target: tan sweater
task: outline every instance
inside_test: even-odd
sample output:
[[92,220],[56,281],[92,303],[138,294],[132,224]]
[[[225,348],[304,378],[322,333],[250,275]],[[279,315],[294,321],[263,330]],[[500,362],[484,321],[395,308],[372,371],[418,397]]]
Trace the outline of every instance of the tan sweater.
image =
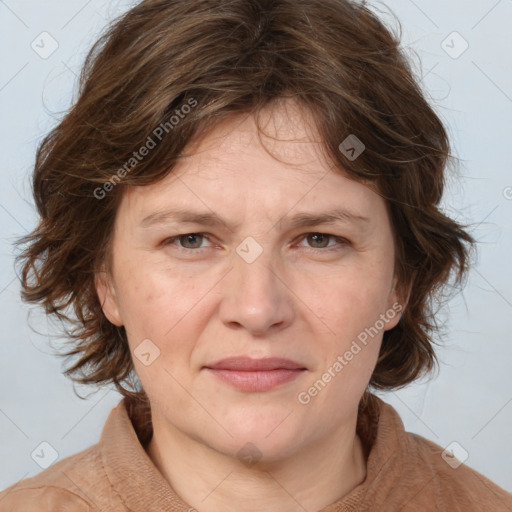
[[[181,500],[147,456],[143,446],[148,442],[152,434],[148,413],[124,398],[110,413],[97,444],[81,452],[55,463],[34,477],[23,480],[5,489],[0,495],[0,512],[88,512],[189,512],[194,510]],[[368,395],[368,405],[360,411],[357,430],[367,450],[367,478],[342,499],[324,508],[319,512],[344,512],[367,511],[390,512],[456,511],[471,512],[512,512],[512,495],[469,467],[462,465],[455,469],[442,458],[443,448],[417,435],[405,432],[401,419],[393,408],[373,395]],[[233,509],[243,512],[243,503],[233,503]]]

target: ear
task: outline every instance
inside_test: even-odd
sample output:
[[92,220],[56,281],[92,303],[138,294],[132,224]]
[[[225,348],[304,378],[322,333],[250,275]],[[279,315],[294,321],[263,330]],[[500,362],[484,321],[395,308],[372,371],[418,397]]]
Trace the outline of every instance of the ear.
[[119,327],[123,325],[123,322],[120,313],[116,292],[109,274],[105,271],[100,271],[95,274],[95,287],[103,311],[108,320],[113,324]]
[[392,287],[389,298],[385,315],[386,326],[385,330],[389,330],[395,327],[399,322],[408,304],[413,284],[417,273],[415,271],[409,283],[399,283],[397,275],[394,277]]

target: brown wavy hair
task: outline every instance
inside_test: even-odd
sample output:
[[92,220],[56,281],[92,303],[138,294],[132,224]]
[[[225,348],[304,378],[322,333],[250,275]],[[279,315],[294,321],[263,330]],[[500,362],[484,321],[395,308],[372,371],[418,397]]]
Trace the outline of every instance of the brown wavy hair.
[[[396,246],[395,272],[404,291],[413,282],[408,304],[397,327],[384,333],[380,355],[369,385],[377,389],[396,389],[431,371],[435,366],[436,307],[452,279],[459,286],[466,274],[474,241],[464,227],[442,213],[440,205],[447,169],[452,160],[446,129],[421,89],[396,34],[362,3],[344,0],[144,0],[112,23],[89,51],[81,72],[77,100],[37,149],[32,189],[40,220],[36,228],[17,243],[25,245],[17,260],[21,265],[22,299],[43,305],[47,314],[60,319],[71,350],[59,355],[75,358],[64,373],[77,383],[113,384],[125,396],[138,397],[145,393],[138,386],[124,328],[112,325],[105,317],[95,289],[95,275],[110,259],[109,244],[117,207],[125,187],[153,184],[170,173],[187,144],[220,122],[238,114],[255,114],[281,98],[293,98],[312,114],[327,155],[354,180],[371,184],[383,196],[389,209]],[[366,145],[363,153],[352,161],[338,147],[352,133]]]

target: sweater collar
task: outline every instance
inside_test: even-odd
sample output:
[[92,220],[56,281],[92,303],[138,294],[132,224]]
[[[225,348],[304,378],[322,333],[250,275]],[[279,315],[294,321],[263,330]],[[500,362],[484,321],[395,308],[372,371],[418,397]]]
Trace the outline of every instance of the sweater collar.
[[[111,484],[129,510],[144,510],[148,512],[160,512],[165,509],[174,512],[190,512],[191,508],[178,496],[153,463],[143,448],[151,438],[152,434],[150,411],[148,403],[143,401],[136,402],[125,397],[111,412],[102,431],[100,442],[104,467]],[[366,393],[360,403],[357,426],[357,431],[365,448],[367,460],[367,474],[365,480],[344,497],[318,512],[352,512],[358,510],[365,500],[387,485],[384,469],[392,458],[399,456],[405,444],[405,431],[402,421],[394,409],[373,394]]]

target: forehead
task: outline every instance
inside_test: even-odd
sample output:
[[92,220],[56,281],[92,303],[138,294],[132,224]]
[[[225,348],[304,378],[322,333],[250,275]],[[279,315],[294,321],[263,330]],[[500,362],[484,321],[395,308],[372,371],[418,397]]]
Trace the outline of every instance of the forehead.
[[348,174],[329,160],[311,114],[290,99],[262,111],[259,117],[243,114],[223,121],[194,139],[184,150],[178,162],[166,178],[154,184],[128,189],[122,202],[134,217],[143,217],[174,208],[183,210],[192,206],[195,211],[229,212],[239,219],[256,215],[260,218],[270,220],[280,217],[293,210],[319,213],[322,208],[333,209],[341,207],[357,215],[365,216],[381,198],[367,186],[350,178]]
[[[189,143],[182,153],[183,161],[173,171],[179,171],[182,166],[192,171],[194,166],[187,165],[187,160],[192,158],[198,163],[204,158],[213,162],[220,161],[224,167],[226,161],[235,154],[239,157],[242,151],[247,156],[259,153],[263,150],[268,150],[273,158],[281,160],[298,169],[312,171],[311,163],[317,163],[316,168],[322,172],[334,166],[323,151],[323,143],[316,127],[315,121],[310,111],[291,99],[282,99],[267,106],[260,111],[257,117],[253,114],[239,114],[219,122]],[[258,154],[261,160],[262,155]]]

